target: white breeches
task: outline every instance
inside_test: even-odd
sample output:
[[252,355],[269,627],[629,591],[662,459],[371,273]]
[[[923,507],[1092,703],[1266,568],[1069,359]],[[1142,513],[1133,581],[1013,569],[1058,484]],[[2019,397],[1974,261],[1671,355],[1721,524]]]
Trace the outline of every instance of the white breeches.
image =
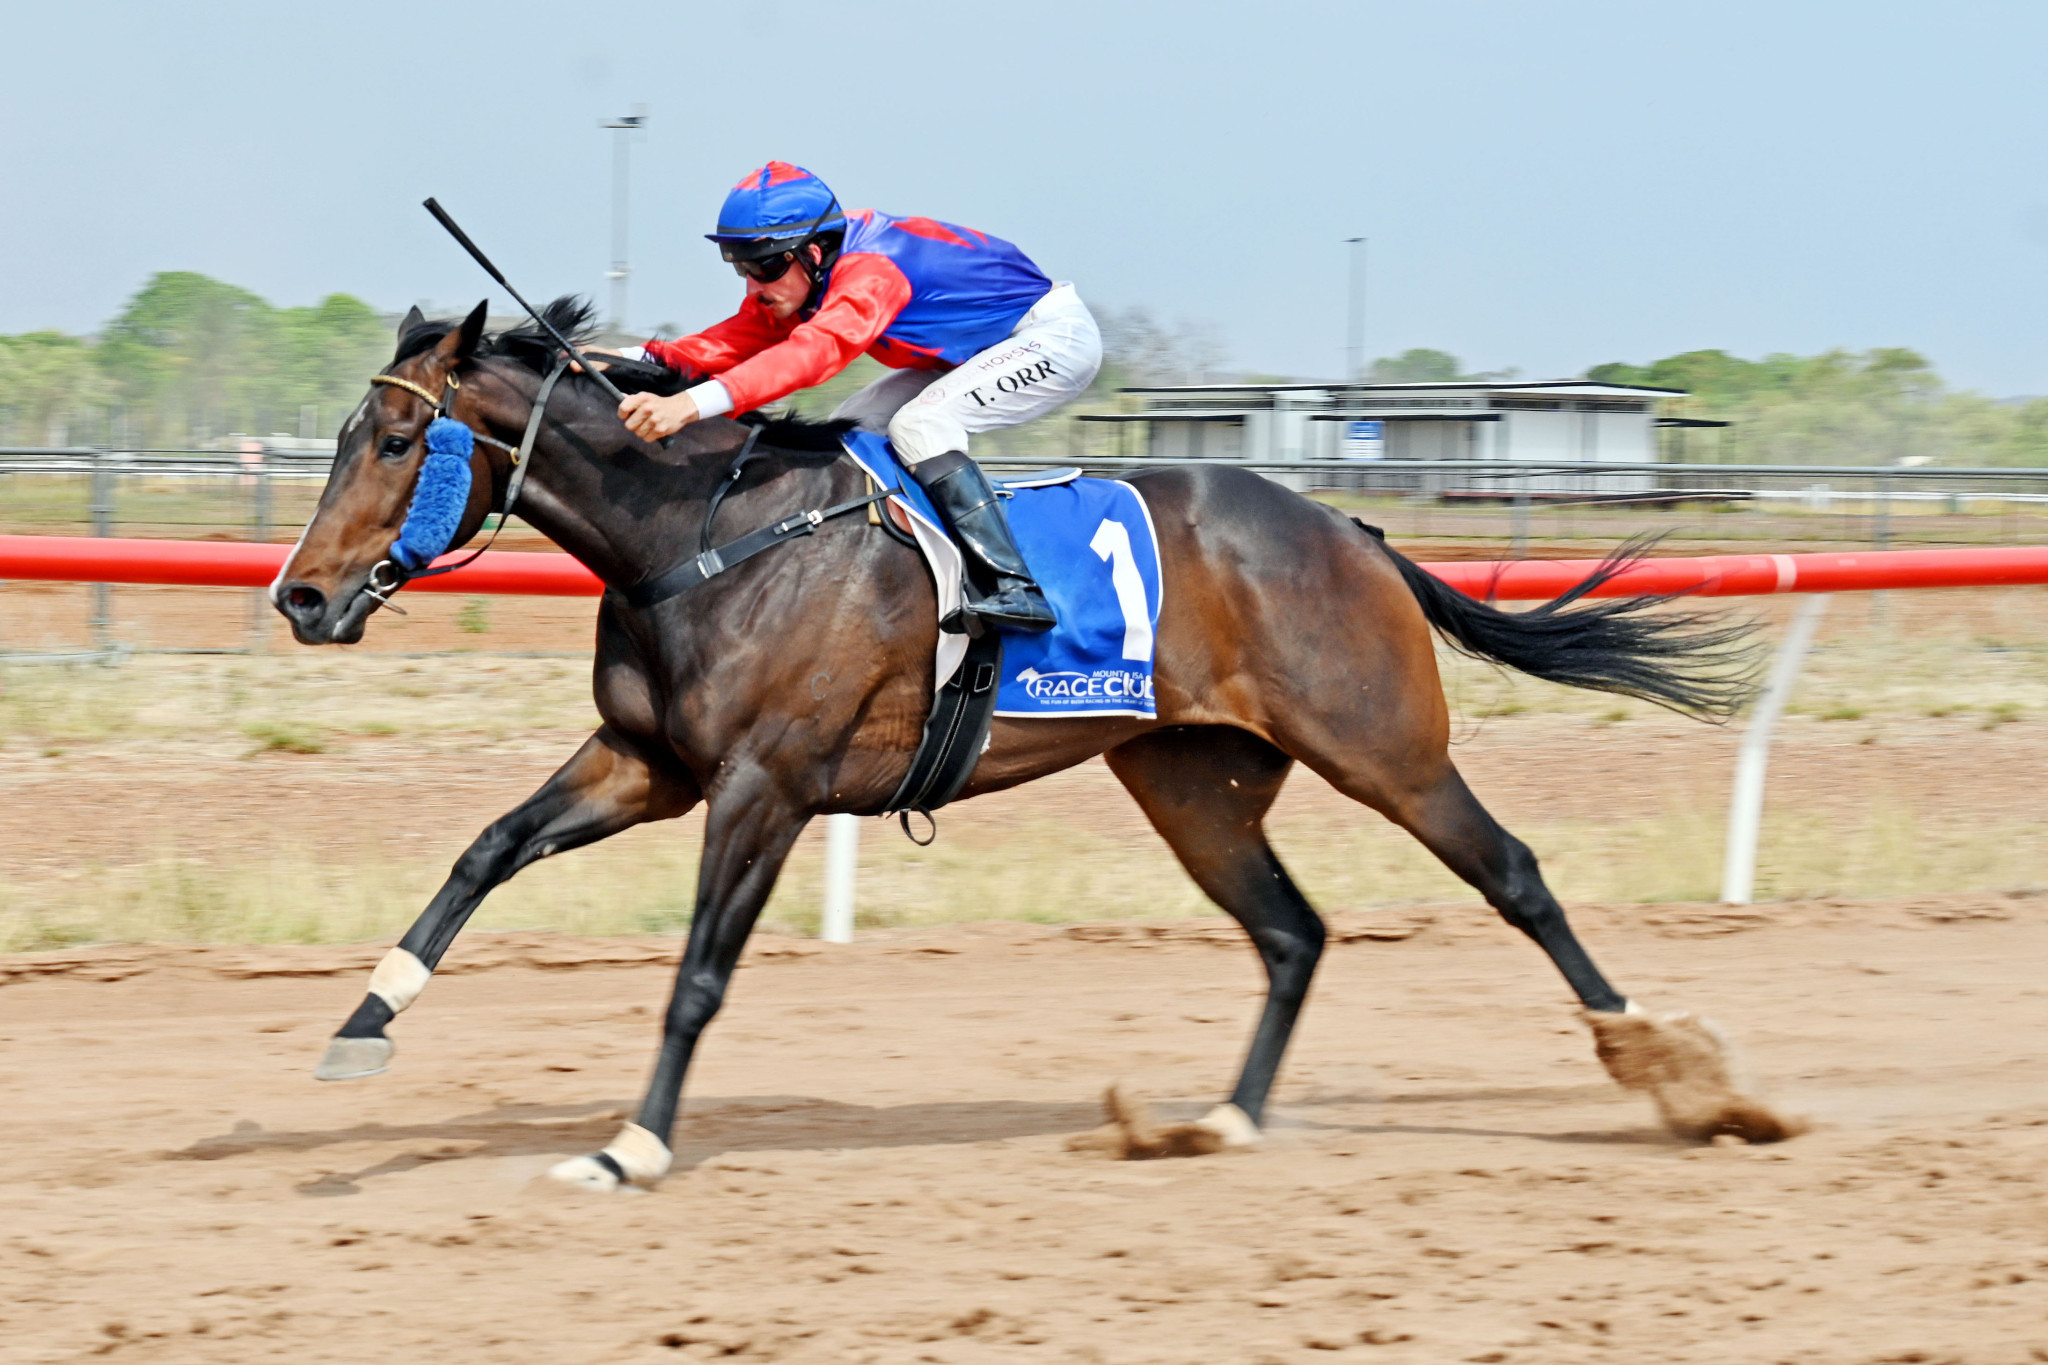
[[901,461],[909,466],[950,451],[967,452],[971,433],[1016,425],[1042,415],[1080,395],[1093,380],[1102,362],[1102,342],[1095,320],[1070,283],[1057,285],[1021,318],[1009,337],[949,371],[895,370],[841,402],[832,417],[857,421],[863,429],[887,432]]

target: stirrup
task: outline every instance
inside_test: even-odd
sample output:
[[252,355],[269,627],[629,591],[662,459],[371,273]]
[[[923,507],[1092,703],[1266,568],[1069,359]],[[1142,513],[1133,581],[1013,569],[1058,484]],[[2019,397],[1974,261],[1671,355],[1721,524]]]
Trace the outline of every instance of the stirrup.
[[987,632],[987,624],[973,609],[971,604],[964,604],[942,619],[939,627],[943,633],[963,635],[970,639],[978,639]]
[[[1010,629],[1026,633],[1041,633],[1055,628],[1058,620],[1049,602],[1034,583],[1015,583],[978,601],[965,604],[960,613],[964,624],[972,622],[985,629],[991,627]],[[1012,605],[1028,609],[1034,605],[1042,609],[1029,615],[1013,615],[1001,608],[1002,599],[1013,593],[1021,595],[1024,601]]]

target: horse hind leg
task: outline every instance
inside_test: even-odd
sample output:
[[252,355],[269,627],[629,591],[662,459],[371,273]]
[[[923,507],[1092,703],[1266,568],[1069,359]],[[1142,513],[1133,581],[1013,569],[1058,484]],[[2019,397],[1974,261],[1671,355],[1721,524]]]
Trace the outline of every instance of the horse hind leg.
[[1564,910],[1544,882],[1535,854],[1487,813],[1446,756],[1425,779],[1388,792],[1376,785],[1362,798],[1410,832],[1454,873],[1477,889],[1502,918],[1533,941],[1555,965],[1586,1010],[1597,1013],[1626,1013],[1629,1001],[1600,972],[1570,926]]
[[460,857],[445,883],[409,931],[373,970],[367,995],[331,1041],[314,1073],[319,1080],[366,1078],[386,1070],[395,1049],[386,1031],[391,1021],[417,998],[462,927],[491,890],[537,859],[595,842],[639,823],[682,815],[695,804],[696,794],[684,781],[655,768],[608,728],[597,731],[533,796],[486,828]]
[[[1293,763],[1283,752],[1248,732],[1226,727],[1181,727],[1150,732],[1109,751],[1105,759],[1200,888],[1245,928],[1268,976],[1268,995],[1231,1098],[1195,1125],[1213,1134],[1214,1144],[1187,1143],[1187,1135],[1168,1133],[1157,1139],[1169,1149],[1209,1150],[1256,1142],[1270,1091],[1326,940],[1323,923],[1288,875],[1266,839],[1262,823]],[[1119,1123],[1128,1134],[1134,1126],[1125,1116]]]
[[1535,855],[1485,811],[1447,757],[1421,780],[1392,788],[1332,776],[1333,784],[1382,811],[1414,835],[1451,870],[1479,891],[1507,923],[1524,933],[1544,951],[1580,1000],[1602,1064],[1621,1086],[1648,1093],[1671,1131],[1694,1141],[1726,1133],[1749,1142],[1776,1142],[1805,1131],[1805,1121],[1778,1113],[1750,1094],[1724,1039],[1709,1022],[1686,1013],[1650,1015],[1620,993],[1601,974],[1571,928],[1564,911],[1543,880]]

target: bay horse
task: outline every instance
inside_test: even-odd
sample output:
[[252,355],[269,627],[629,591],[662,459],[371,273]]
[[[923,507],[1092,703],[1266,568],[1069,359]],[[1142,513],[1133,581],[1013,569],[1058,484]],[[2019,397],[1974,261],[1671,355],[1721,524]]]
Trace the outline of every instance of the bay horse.
[[[1617,1020],[1632,1008],[1575,938],[1532,853],[1483,809],[1448,756],[1449,717],[1432,646],[1432,627],[1463,651],[1555,682],[1622,693],[1709,718],[1730,714],[1750,685],[1724,664],[1746,630],[1641,597],[1577,601],[1625,565],[1616,559],[1555,603],[1506,613],[1449,589],[1344,514],[1240,468],[1201,464],[1131,474],[1156,523],[1166,594],[1156,633],[1156,718],[997,719],[963,799],[1011,788],[1101,755],[1202,890],[1249,933],[1269,989],[1234,1090],[1196,1128],[1224,1146],[1252,1142],[1324,943],[1324,926],[1269,846],[1262,821],[1297,761],[1408,831],[1547,954],[1591,1018]],[[420,917],[374,971],[367,996],[333,1038],[316,1074],[332,1080],[382,1072],[394,1052],[387,1027],[416,997],[484,895],[533,861],[708,806],[694,911],[645,1101],[612,1145],[555,1167],[557,1178],[603,1190],[665,1175],[684,1074],[794,841],[814,815],[880,812],[903,777],[934,697],[935,592],[919,554],[860,517],[844,517],[646,610],[608,590],[597,613],[593,685],[601,725],[537,792],[478,835]],[[435,406],[476,433],[472,487],[454,543],[471,540],[508,488],[511,458],[555,352],[532,326],[486,337],[482,303],[462,322],[406,318],[393,361],[340,432],[335,463],[314,515],[270,592],[301,644],[354,643],[392,590],[387,556],[407,514]],[[591,379],[567,374],[545,406],[516,513],[618,590],[694,555],[712,495],[751,428],[725,418],[694,423],[664,446],[633,438]],[[715,512],[721,541],[796,513],[861,497],[867,479],[838,447],[844,423],[758,422],[757,457]],[[566,335],[588,326],[587,308],[564,298],[546,314]],[[666,373],[621,362],[610,373],[623,388],[658,386]]]

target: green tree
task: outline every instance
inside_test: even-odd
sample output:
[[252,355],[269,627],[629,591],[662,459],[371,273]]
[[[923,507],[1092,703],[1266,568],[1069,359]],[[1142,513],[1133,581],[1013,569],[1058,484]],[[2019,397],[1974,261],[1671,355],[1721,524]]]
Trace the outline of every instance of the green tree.
[[[388,329],[366,303],[345,295],[332,295],[313,306],[278,309],[246,290],[191,272],[166,272],[150,278],[97,341],[47,332],[0,338],[0,401],[12,440],[43,442],[76,412],[87,417],[92,439],[108,439],[109,411],[118,405],[128,414],[127,438],[164,446],[240,432],[256,436],[297,432],[304,408],[319,409],[319,434],[331,434],[390,351]],[[85,434],[75,428],[67,433],[75,443]]]
[[100,350],[101,366],[124,400],[151,415],[153,440],[262,429],[257,419],[278,368],[275,310],[253,293],[193,272],[165,272],[152,277],[108,328]]
[[367,378],[387,363],[393,347],[391,332],[368,305],[350,296],[335,294],[311,308],[286,308],[275,313],[276,367],[273,390],[267,399],[270,416],[252,429],[260,433],[297,431],[298,413],[309,406],[318,410],[316,435],[331,435],[362,394]]
[[1452,382],[1463,377],[1461,363],[1455,356],[1443,351],[1425,348],[1411,348],[1397,356],[1380,358],[1374,361],[1367,374],[1368,383],[1407,383]]
[[83,340],[52,331],[45,331],[0,338],[0,406],[11,419],[5,439],[31,444],[55,443],[75,439],[75,434],[67,430],[69,413],[91,396],[99,386],[92,348]]
[[1948,389],[1925,356],[1907,348],[1879,348],[1859,353],[1838,349],[1807,357],[1776,353],[1751,362],[1718,350],[1692,351],[1643,365],[1619,362],[1592,367],[1585,377],[1605,382],[1681,389],[1691,396],[1670,405],[1675,412],[1730,421],[1737,427],[1743,461],[1803,464],[1887,464],[1910,458],[1926,458],[1953,465],[2048,462],[2048,401],[2016,407]]

